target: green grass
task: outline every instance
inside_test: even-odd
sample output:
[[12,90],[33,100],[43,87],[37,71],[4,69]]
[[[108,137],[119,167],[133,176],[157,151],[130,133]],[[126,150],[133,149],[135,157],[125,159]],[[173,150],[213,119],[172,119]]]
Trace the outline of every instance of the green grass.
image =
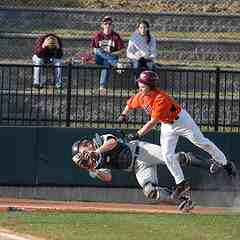
[[129,214],[123,213],[119,214],[115,213],[57,213],[21,212],[0,213],[0,226],[5,228],[12,229],[20,233],[25,233],[43,237],[52,240],[83,240],[81,239],[92,240],[123,240],[128,239],[135,240],[156,239],[173,240],[171,239],[186,240],[238,240],[240,235],[240,216],[227,214],[225,215],[218,215],[166,214]]
[[[157,39],[195,39],[211,40],[240,41],[240,32],[219,32],[221,33],[213,32],[152,32]],[[57,28],[31,28],[31,27],[27,29],[20,26],[16,28],[11,28],[11,32],[20,33],[25,33],[36,34],[40,33],[43,34],[47,33],[52,32],[62,37],[84,37],[91,38],[94,32],[92,31],[84,31],[77,29]],[[240,68],[240,63],[236,62],[223,62],[222,60],[216,61],[193,61],[163,60],[159,59],[157,62],[163,65],[179,65],[177,66],[185,65],[195,67],[214,67],[235,68]],[[68,48],[71,53],[69,54],[65,53],[65,58],[67,59],[72,56],[76,53],[81,52],[88,50],[87,48],[81,47],[74,47],[69,46]],[[127,42],[132,32],[121,32],[122,39],[123,37]],[[0,26],[0,32],[9,32],[9,27]],[[174,50],[170,48],[171,49],[159,49],[159,52],[168,50],[169,51]]]

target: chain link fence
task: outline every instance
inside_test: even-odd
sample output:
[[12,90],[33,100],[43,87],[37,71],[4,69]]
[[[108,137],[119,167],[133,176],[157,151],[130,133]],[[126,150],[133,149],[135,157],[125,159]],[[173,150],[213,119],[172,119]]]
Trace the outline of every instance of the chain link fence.
[[189,0],[181,1],[177,0],[173,1],[155,1],[119,0],[106,1],[104,0],[90,0],[86,1],[66,0],[52,1],[40,0],[2,0],[0,3],[0,41],[1,45],[0,54],[0,62],[4,63],[10,61],[23,63],[30,62],[33,54],[34,43],[38,35],[52,32],[58,34],[63,39],[64,55],[65,59],[85,51],[89,48],[91,38],[94,32],[98,31],[100,26],[100,21],[104,15],[109,15],[112,17],[115,31],[119,32],[124,40],[126,47],[131,34],[135,29],[137,22],[141,19],[147,20],[150,24],[151,33],[157,38],[157,44],[158,56],[157,61],[162,64],[192,64],[228,66],[236,67],[240,59],[240,5],[239,1],[217,1],[213,0],[203,1]]

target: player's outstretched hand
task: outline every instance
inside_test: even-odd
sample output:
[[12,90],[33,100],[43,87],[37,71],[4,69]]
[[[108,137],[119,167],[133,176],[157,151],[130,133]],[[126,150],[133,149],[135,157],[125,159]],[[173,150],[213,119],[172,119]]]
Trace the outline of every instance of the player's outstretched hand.
[[118,117],[117,122],[120,123],[127,123],[128,119],[127,115],[126,114],[122,114]]

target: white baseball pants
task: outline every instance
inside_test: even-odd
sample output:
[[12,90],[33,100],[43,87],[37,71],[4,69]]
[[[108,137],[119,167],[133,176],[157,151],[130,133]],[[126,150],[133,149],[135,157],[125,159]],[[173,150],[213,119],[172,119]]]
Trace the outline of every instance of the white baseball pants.
[[179,136],[185,137],[195,145],[204,150],[211,155],[214,160],[222,165],[226,165],[227,161],[224,154],[214,143],[204,136],[190,115],[183,109],[182,109],[179,115],[179,119],[172,124],[168,124],[162,123],[161,126],[161,135],[160,139],[162,152],[162,157],[168,168],[175,180],[176,184],[178,184],[184,180],[184,175],[179,163],[176,158],[175,151],[177,143]]
[[160,187],[159,182],[157,171],[157,166],[160,164],[165,164],[162,159],[161,146],[141,141],[134,141],[129,144],[128,144],[134,154],[134,144],[138,145],[140,149],[135,161],[134,170],[136,178],[139,184],[143,189],[147,183],[151,183],[155,186],[158,186],[159,195],[159,199],[157,200],[169,201],[170,197],[170,193],[167,191],[162,187]]
[[152,144],[148,142],[140,141],[133,141],[130,143],[128,143],[128,145],[134,154],[135,147],[137,144],[140,148],[140,150],[138,155],[137,155],[135,164],[134,169],[138,183],[142,188],[146,183],[151,182],[152,184],[159,185],[158,181],[157,168],[158,165],[166,165],[164,161],[163,162],[162,150],[160,145]]

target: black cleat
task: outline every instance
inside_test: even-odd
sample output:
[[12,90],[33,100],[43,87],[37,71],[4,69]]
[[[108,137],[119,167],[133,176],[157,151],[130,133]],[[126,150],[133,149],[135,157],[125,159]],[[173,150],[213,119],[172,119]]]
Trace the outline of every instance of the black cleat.
[[189,182],[184,180],[185,181],[183,181],[179,184],[177,186],[175,190],[171,195],[171,199],[173,200],[177,200],[180,199],[185,196],[189,196],[190,194],[191,187]]
[[220,171],[221,168],[222,170],[223,165],[219,164],[219,163],[212,159],[210,159],[211,164],[209,170],[211,174],[215,174]]
[[184,212],[188,212],[194,208],[194,204],[191,198],[182,198],[177,205],[177,209],[180,211]]
[[235,165],[232,161],[228,161],[226,165],[223,166],[223,167],[227,173],[228,176],[232,177],[236,177],[238,176],[237,169]]

